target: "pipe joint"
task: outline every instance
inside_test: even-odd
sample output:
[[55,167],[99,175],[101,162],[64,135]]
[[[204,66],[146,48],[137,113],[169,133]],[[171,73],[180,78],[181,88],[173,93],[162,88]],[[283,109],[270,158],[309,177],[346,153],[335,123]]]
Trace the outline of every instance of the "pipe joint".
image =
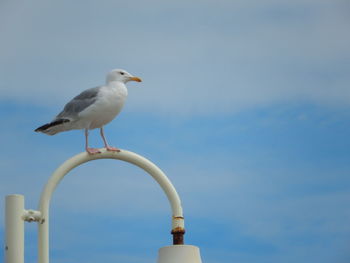
[[41,223],[45,220],[42,217],[42,213],[40,211],[32,210],[24,210],[23,217],[22,217],[24,221],[29,222],[37,222]]

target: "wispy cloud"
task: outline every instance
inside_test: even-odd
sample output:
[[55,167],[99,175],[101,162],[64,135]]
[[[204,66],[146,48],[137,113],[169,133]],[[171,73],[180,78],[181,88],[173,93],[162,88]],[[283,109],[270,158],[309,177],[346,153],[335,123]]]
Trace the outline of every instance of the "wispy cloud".
[[[256,1],[250,5],[241,2],[231,3],[224,1],[214,4],[208,0],[199,6],[197,1],[186,3],[186,10],[180,9],[181,3],[169,5],[156,1],[155,9],[151,9],[140,3],[119,9],[109,1],[97,5],[91,3],[85,12],[80,12],[74,4],[68,12],[67,3],[50,4],[39,1],[25,8],[25,13],[14,6],[8,7],[7,13],[22,12],[21,20],[13,21],[10,15],[4,16],[3,28],[5,43],[1,50],[3,74],[2,97],[45,105],[61,105],[81,90],[103,83],[106,71],[116,67],[125,67],[129,70],[144,77],[142,88],[132,91],[129,101],[131,111],[148,111],[166,113],[200,114],[218,112],[234,112],[247,108],[266,105],[270,103],[284,103],[301,99],[315,103],[337,105],[348,105],[350,95],[347,88],[349,72],[346,67],[349,56],[350,38],[346,31],[350,23],[345,11],[349,8],[344,1],[323,2],[300,1],[287,4],[271,1],[262,5]],[[165,23],[158,23],[160,19]]]

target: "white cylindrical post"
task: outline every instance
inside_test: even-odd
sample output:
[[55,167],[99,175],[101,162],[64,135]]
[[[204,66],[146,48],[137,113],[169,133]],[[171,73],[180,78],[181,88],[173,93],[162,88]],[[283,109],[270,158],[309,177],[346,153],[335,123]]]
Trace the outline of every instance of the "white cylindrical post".
[[200,251],[198,247],[190,245],[175,245],[171,246],[168,246],[160,248],[159,250],[157,263],[202,263],[200,255]]
[[7,195],[5,203],[5,228],[6,226],[5,235],[5,263],[24,263],[24,222],[23,218],[24,208],[24,195]]

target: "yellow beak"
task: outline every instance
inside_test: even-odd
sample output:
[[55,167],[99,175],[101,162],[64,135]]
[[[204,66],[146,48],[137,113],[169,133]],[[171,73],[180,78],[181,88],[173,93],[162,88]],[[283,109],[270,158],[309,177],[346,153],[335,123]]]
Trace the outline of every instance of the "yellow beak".
[[131,76],[130,81],[134,81],[141,82],[143,81],[139,78],[137,77],[132,77]]

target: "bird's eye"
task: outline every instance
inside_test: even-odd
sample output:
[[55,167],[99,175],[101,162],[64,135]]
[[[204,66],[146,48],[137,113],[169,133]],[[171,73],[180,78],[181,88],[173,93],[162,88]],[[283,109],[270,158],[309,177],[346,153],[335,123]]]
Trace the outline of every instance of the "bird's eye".
[[121,76],[122,75],[126,74],[124,72],[120,72]]

